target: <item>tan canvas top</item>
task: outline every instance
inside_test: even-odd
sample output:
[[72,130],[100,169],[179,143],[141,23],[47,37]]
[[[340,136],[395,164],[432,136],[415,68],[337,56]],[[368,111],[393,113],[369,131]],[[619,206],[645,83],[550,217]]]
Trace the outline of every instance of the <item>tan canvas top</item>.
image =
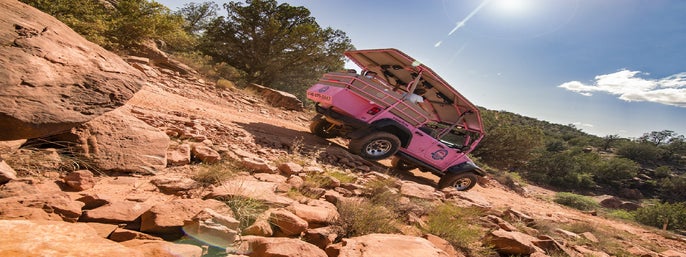
[[[459,121],[461,115],[464,115],[464,124],[468,130],[483,132],[483,128],[478,108],[458,92],[444,80],[428,67],[396,49],[372,49],[370,50],[359,50],[346,52],[345,55],[363,69],[376,72],[378,77],[386,80],[388,84],[393,85],[403,90],[418,88],[423,88],[428,91],[423,95],[436,111],[439,121],[446,123],[453,124]],[[421,73],[421,78],[416,86],[407,86]]]

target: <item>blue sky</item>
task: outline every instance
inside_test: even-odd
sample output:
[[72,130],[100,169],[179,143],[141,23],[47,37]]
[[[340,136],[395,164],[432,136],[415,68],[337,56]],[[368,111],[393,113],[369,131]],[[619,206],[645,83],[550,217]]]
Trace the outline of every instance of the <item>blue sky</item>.
[[[573,124],[584,131],[599,136],[615,134],[625,137],[638,137],[649,131],[671,130],[686,136],[686,50],[686,1],[678,0],[453,0],[405,0],[383,1],[357,0],[289,0],[280,2],[308,8],[321,26],[344,30],[357,49],[396,48],[425,63],[474,103],[489,109],[507,111],[559,124]],[[191,1],[161,0],[159,2],[174,10]],[[220,4],[228,1],[214,1]]]

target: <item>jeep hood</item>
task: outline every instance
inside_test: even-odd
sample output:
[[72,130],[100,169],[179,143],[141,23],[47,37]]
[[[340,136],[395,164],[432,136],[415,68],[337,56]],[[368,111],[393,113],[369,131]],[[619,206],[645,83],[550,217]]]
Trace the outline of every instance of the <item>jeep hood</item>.
[[413,81],[416,76],[421,73],[422,80],[418,86],[425,88],[429,91],[424,95],[425,99],[425,103],[431,104],[435,110],[439,122],[453,124],[463,119],[460,125],[464,126],[466,129],[478,132],[483,135],[483,128],[481,119],[478,108],[458,92],[431,69],[423,64],[402,52],[396,49],[372,49],[368,50],[358,50],[345,52],[345,56],[358,65],[362,69],[376,72],[378,78],[386,80],[390,84],[405,89],[407,84]]

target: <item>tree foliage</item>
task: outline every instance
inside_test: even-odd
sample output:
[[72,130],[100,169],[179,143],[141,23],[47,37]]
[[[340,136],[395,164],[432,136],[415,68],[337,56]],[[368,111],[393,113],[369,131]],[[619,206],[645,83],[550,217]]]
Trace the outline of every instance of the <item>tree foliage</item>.
[[593,188],[596,184],[593,178],[592,165],[601,159],[596,154],[590,153],[586,153],[576,150],[569,150],[561,152],[548,152],[541,154],[536,158],[530,161],[525,168],[524,177],[540,184],[555,186],[564,189],[588,189]]
[[201,41],[201,50],[218,62],[224,62],[245,72],[247,82],[260,84],[302,95],[304,90],[323,73],[344,68],[343,52],[352,49],[349,39],[343,31],[326,28],[321,28],[306,8],[291,6],[287,4],[279,4],[274,0],[249,0],[245,3],[231,2],[224,5],[228,15],[216,18],[209,24]]
[[193,44],[192,38],[182,29],[183,19],[180,15],[172,15],[168,8],[157,2],[146,0],[124,0],[116,1],[113,5],[106,1],[88,0],[23,0],[21,1],[55,17],[91,41],[111,50],[122,50],[147,40],[152,39],[162,40],[178,48],[186,48]]
[[617,153],[621,156],[643,164],[649,164],[657,162],[660,156],[660,150],[656,145],[648,143],[638,142],[627,142],[617,148]]
[[482,111],[482,118],[485,128],[486,136],[472,154],[491,166],[506,169],[512,169],[521,166],[532,157],[531,151],[542,144],[543,132],[539,129],[535,127],[516,123],[512,114],[502,112],[486,111]]
[[212,2],[208,2],[196,3],[193,2],[185,4],[180,10],[174,13],[181,16],[182,16],[186,22],[185,22],[184,26],[184,30],[190,34],[197,35],[201,35],[204,30],[205,30],[212,20],[216,18],[219,7],[216,3]]
[[682,202],[673,204],[667,203],[657,203],[653,205],[640,208],[636,211],[635,217],[637,221],[643,224],[671,230],[681,230],[686,229],[686,204]]
[[669,177],[663,178],[658,181],[659,189],[659,198],[667,202],[685,202],[686,200],[686,183],[686,175],[681,175],[679,176]]

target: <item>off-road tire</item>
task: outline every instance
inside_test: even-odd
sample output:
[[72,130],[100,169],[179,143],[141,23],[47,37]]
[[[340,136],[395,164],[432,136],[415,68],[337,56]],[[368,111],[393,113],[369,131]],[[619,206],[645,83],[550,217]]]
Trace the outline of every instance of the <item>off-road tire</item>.
[[334,138],[338,136],[338,135],[337,131],[327,131],[327,130],[332,124],[325,119],[318,116],[313,119],[310,124],[309,128],[311,133],[319,137],[324,138]]
[[447,174],[441,177],[438,183],[438,188],[441,189],[448,187],[453,187],[459,191],[466,191],[472,188],[477,184],[478,180],[478,175],[472,172],[461,172],[463,173],[451,174]]
[[401,171],[409,171],[419,167],[417,167],[417,166],[408,162],[403,159],[398,157],[394,157],[391,161],[391,164],[394,169]]
[[348,147],[350,152],[360,156],[368,160],[381,160],[394,155],[398,150],[400,145],[400,141],[398,137],[390,133],[381,131],[378,131],[359,138],[351,139]]

